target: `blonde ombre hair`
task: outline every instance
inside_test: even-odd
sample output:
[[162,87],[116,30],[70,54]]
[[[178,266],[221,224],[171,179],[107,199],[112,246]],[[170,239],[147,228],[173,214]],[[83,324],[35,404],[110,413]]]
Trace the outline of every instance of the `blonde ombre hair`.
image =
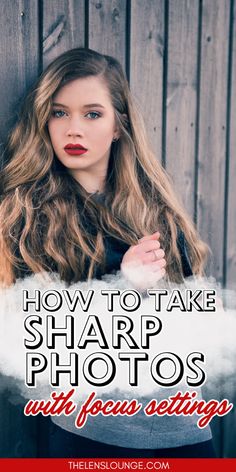
[[[10,136],[7,151],[7,163],[0,174],[1,189],[0,220],[0,280],[2,284],[8,285],[14,282],[22,267],[27,267],[30,272],[55,271],[67,282],[79,281],[93,276],[98,265],[104,264],[105,258],[103,238],[104,232],[112,235],[131,245],[137,243],[138,238],[159,230],[161,235],[160,242],[166,253],[167,265],[166,269],[170,280],[178,282],[183,278],[180,253],[177,244],[178,231],[183,231],[194,275],[202,273],[207,250],[206,246],[199,238],[193,224],[175,195],[170,179],[151,151],[148,143],[142,118],[136,108],[121,66],[117,60],[88,49],[76,48],[61,55],[49,65],[25,100],[19,120]],[[107,85],[120,129],[120,139],[112,145],[105,189],[105,205],[95,200],[70,176],[54,154],[47,128],[47,124],[52,108],[52,98],[59,89],[72,80],[90,76],[101,76]],[[86,228],[86,220],[90,221],[95,230],[89,232]]]

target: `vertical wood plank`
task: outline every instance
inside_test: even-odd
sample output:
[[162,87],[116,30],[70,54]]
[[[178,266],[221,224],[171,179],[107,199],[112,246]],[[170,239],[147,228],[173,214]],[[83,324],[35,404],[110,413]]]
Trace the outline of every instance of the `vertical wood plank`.
[[137,0],[131,3],[130,49],[130,82],[131,90],[135,97],[144,118],[152,148],[160,162],[162,158],[162,128],[163,88],[163,64],[165,33],[165,8],[166,2],[163,0],[158,0],[154,2],[150,0],[144,2],[141,0]]
[[198,228],[202,237],[206,240],[212,249],[214,257],[209,266],[209,272],[215,276],[218,281],[222,282],[223,272],[224,213],[225,171],[226,136],[227,71],[228,61],[228,45],[230,0],[215,0],[213,4],[212,0],[203,0],[201,64],[200,91],[199,134],[198,179],[198,199],[197,203],[198,223]]
[[236,2],[234,2],[234,12],[232,22],[234,18],[233,27],[233,42],[232,65],[231,91],[230,116],[230,124],[229,161],[228,191],[227,193],[228,199],[228,210],[227,221],[228,225],[227,230],[227,247],[226,270],[226,283],[229,288],[236,290],[236,197],[235,193],[236,175],[236,20]]
[[[194,177],[194,158],[196,115],[196,83],[198,16],[198,0],[97,0],[13,0],[1,0],[0,5],[0,62],[1,66],[0,83],[0,142],[4,139],[15,118],[19,99],[38,75],[40,62],[41,45],[39,41],[42,23],[44,42],[43,66],[68,49],[88,44],[91,48],[117,57],[124,67],[129,63],[131,88],[138,101],[147,126],[153,149],[160,160],[162,155],[163,105],[163,96],[167,95],[166,148],[166,167],[174,178],[177,189],[182,195],[185,205],[192,215],[194,207],[193,184],[195,176],[198,186],[197,206],[198,228],[202,236],[212,247],[214,261],[209,270],[221,282],[223,275],[223,256],[224,222],[227,222],[226,259],[226,280],[229,287],[235,288],[236,272],[236,201],[235,197],[236,161],[236,4],[236,0],[202,0],[201,66],[200,73],[198,167]],[[32,457],[37,455],[37,429],[36,422],[24,417],[20,408],[8,402],[8,393],[1,393],[0,398],[0,456],[17,457],[25,456]],[[234,17],[233,42],[230,120],[229,171],[225,181],[227,118],[227,83],[230,4],[234,4]],[[221,439],[219,426],[223,431],[223,453],[225,457],[235,456],[235,412],[214,423],[215,440],[218,448]],[[163,83],[165,65],[163,59],[166,55],[165,44],[167,33],[165,21],[168,4],[169,5],[167,82]],[[224,195],[228,198],[226,220],[224,213]],[[228,191],[224,188],[227,181]]]
[[[236,20],[236,2],[232,0],[233,9],[231,13],[232,31],[232,52],[229,56],[231,62],[230,66],[231,72],[231,77],[229,83],[232,86],[229,94],[229,106],[229,164],[227,196],[228,200],[227,229],[226,254],[226,287],[236,290],[236,200],[235,196],[236,174]],[[223,447],[223,451],[224,457],[236,457],[236,444],[235,440],[236,434],[236,412],[235,407],[231,413],[223,418],[224,424]],[[235,377],[231,379],[230,400],[235,404],[236,402],[236,388]],[[226,385],[230,385],[229,378]],[[228,392],[226,392],[226,398],[228,398]]]
[[52,1],[48,0],[44,0],[43,5],[43,66],[45,67],[57,56],[70,49],[77,47],[84,47],[85,43],[85,8],[83,0],[56,0]]
[[[0,83],[0,141],[3,142],[15,121],[19,107],[19,101],[23,95],[38,75],[39,67],[39,51],[38,0],[29,1],[25,0],[10,2],[6,0],[0,1],[0,62],[1,66]],[[0,396],[0,413],[1,417],[0,442],[0,456],[21,457],[21,455],[32,456],[36,455],[36,440],[35,442],[36,427],[35,423],[29,422],[25,418],[21,409],[11,403],[8,398],[15,388],[15,381],[10,386],[8,391],[1,391]],[[6,379],[1,376],[0,380],[2,387],[6,384]]]
[[0,1],[0,62],[1,66],[0,83],[0,100],[1,104],[0,111],[0,143],[4,140],[10,128],[15,120],[18,107],[18,102],[28,88],[37,77],[39,65],[39,41],[38,18],[38,4],[37,0],[30,2],[25,0],[10,2],[6,0]]
[[196,114],[197,112],[197,88],[198,82],[197,78],[198,46],[199,2],[195,0],[170,0],[169,5],[168,63],[167,90],[166,139],[166,168],[173,179],[176,190],[181,197],[185,207],[192,217],[194,216],[195,165]]
[[89,47],[101,53],[110,55],[116,57],[125,69],[126,53],[126,0],[89,0]]

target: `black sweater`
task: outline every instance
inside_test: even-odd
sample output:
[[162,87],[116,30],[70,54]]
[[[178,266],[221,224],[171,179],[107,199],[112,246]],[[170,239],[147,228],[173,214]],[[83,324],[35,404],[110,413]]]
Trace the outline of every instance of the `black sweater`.
[[[118,271],[119,271],[123,256],[130,246],[126,243],[110,235],[106,235],[104,238],[105,254],[105,267],[103,268],[98,267],[95,273],[95,277],[99,279],[106,274],[113,274]],[[177,244],[181,257],[182,266],[184,278],[192,275],[191,266],[187,252],[184,234],[181,232],[178,237]],[[22,265],[21,269],[16,272],[17,278],[23,278],[26,276],[31,274],[31,271],[26,266]],[[52,271],[57,270],[52,267]]]
[[[109,274],[113,274],[120,270],[121,262],[124,255],[130,246],[126,243],[115,237],[104,233],[105,259],[105,263],[104,267],[96,266],[94,278],[101,279],[102,275]],[[192,275],[192,271],[191,266],[189,259],[187,250],[185,237],[182,231],[178,230],[177,245],[180,253],[184,278]],[[32,273],[28,267],[22,262],[21,268],[16,270],[16,278],[23,278],[28,275]],[[104,204],[104,195],[95,193],[92,197],[93,199],[98,201],[100,204]],[[49,262],[49,266],[52,272],[57,272],[56,264],[52,261],[47,261]],[[89,260],[86,260],[85,268],[85,272],[83,280],[86,280],[89,266]],[[93,232],[93,228],[89,225],[89,231]],[[88,228],[88,220],[86,220],[86,225]]]
[[[101,278],[102,275],[106,274],[110,274],[120,270],[121,261],[125,253],[129,248],[129,245],[111,236],[105,236],[104,241],[106,259],[105,268],[103,271],[98,270],[96,274],[96,278]],[[177,245],[180,253],[182,265],[183,273],[184,277],[192,276],[192,271],[187,251],[185,238],[183,232],[179,232],[177,241]]]

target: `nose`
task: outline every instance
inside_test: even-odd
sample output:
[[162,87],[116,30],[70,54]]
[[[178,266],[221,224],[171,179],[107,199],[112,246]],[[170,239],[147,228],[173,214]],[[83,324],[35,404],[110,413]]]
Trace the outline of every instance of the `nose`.
[[67,137],[72,136],[82,136],[84,135],[84,131],[80,117],[74,117],[76,118],[71,118],[68,124],[68,128],[66,132]]

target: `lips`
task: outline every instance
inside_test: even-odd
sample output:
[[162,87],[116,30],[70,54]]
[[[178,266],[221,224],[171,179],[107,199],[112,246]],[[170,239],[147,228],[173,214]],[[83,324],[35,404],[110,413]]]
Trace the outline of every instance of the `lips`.
[[79,144],[75,144],[69,143],[64,148],[65,152],[70,155],[74,156],[78,156],[86,153],[87,151],[87,149],[83,147],[83,146],[78,143]]

